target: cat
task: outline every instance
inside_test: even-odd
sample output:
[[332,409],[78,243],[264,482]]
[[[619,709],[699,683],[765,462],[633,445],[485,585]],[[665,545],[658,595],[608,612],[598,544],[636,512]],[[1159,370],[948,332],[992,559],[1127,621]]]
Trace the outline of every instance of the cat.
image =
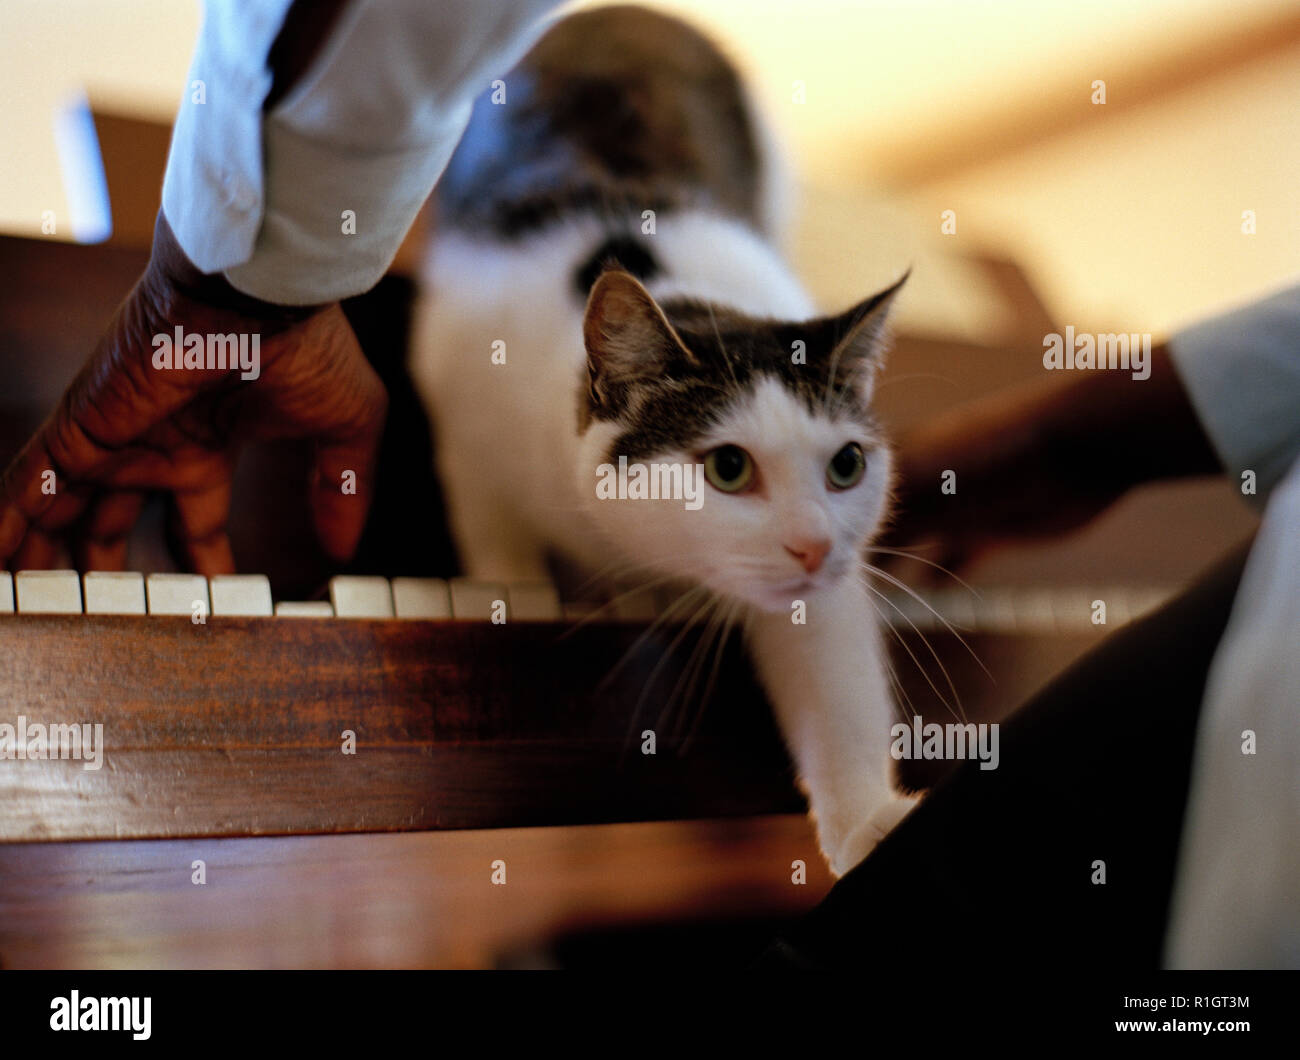
[[[612,6],[556,21],[518,66],[475,103],[468,127],[435,192],[436,220],[414,332],[410,369],[434,426],[438,471],[447,497],[452,531],[466,574],[499,581],[544,579],[557,562],[594,575],[613,563],[696,586],[740,612],[747,648],[792,755],[828,865],[837,876],[857,864],[914,804],[893,787],[888,735],[894,716],[877,617],[861,572],[862,552],[886,517],[891,475],[890,450],[870,410],[873,380],[882,356],[888,311],[903,280],[838,315],[821,316],[776,250],[786,196],[779,156],[731,64],[706,37],[675,18],[632,7]],[[673,499],[601,499],[596,488],[600,468],[618,465],[624,462],[701,466],[708,484],[697,511]]]

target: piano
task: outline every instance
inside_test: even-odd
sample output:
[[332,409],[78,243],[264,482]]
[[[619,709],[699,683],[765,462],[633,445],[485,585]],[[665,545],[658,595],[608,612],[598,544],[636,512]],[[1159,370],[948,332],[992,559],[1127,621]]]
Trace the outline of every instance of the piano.
[[[495,585],[469,580],[336,575],[325,599],[273,602],[268,577],[46,571],[0,573],[0,725],[102,727],[77,756],[0,760],[0,961],[6,967],[461,966],[546,962],[520,942],[536,935],[637,923],[687,908],[691,915],[789,917],[811,906],[830,885],[766,704],[736,642],[726,644],[713,688],[697,683],[675,716],[663,704],[683,695],[700,633],[672,620],[668,597],[633,593],[610,601],[563,602],[549,584]],[[970,720],[993,720],[1104,634],[1087,620],[1094,591],[971,596],[962,590],[921,599],[894,594],[893,663],[903,693],[924,718],[949,720],[950,678]],[[1114,615],[1142,610],[1155,599],[1106,590]],[[911,784],[931,784],[946,762],[906,762]],[[508,875],[504,892],[491,881],[498,863]],[[653,755],[643,753],[648,730],[657,734]]]
[[[606,601],[562,601],[549,583],[493,584],[471,580],[336,575],[324,600],[273,602],[268,577],[61,571],[0,572],[0,683],[8,709],[0,726],[103,726],[99,762],[52,755],[19,762],[0,727],[0,842],[482,828],[797,812],[803,807],[765,703],[734,634],[724,646],[674,617],[671,593],[623,592]],[[1113,626],[1160,603],[1160,595],[1116,588],[1100,591],[1110,607],[1107,627],[1091,624],[1095,592],[889,594],[890,640],[901,700],[927,720],[995,720],[1072,654],[1078,654]],[[907,763],[915,787],[934,782],[936,763]],[[717,656],[720,668],[710,687],[705,678]],[[653,731],[653,755],[642,749]]]

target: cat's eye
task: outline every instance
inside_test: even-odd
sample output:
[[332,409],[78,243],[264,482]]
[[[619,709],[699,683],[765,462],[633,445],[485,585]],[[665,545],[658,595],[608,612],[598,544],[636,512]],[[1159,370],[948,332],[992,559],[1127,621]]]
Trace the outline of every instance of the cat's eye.
[[862,479],[866,466],[866,459],[861,447],[857,442],[847,444],[834,455],[827,466],[827,480],[832,487],[841,490],[851,488]]
[[753,479],[754,465],[752,458],[745,450],[737,446],[728,444],[712,450],[704,456],[704,473],[710,484],[721,491],[731,493],[739,492],[745,489]]

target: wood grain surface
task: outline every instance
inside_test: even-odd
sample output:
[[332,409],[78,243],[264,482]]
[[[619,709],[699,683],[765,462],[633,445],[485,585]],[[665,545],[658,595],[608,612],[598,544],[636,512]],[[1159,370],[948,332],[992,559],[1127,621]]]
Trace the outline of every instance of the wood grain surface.
[[[701,705],[705,681],[691,630],[669,651],[678,631],[612,623],[515,623],[217,618],[196,626],[187,617],[14,615],[0,617],[0,724],[103,724],[102,768],[71,760],[0,760],[0,842],[508,827],[795,812],[804,806],[764,698],[736,640],[724,651],[712,695]],[[967,638],[997,680],[990,680],[951,637],[930,636],[973,721],[999,716],[1094,638]],[[912,641],[927,673],[899,649],[894,666],[913,706],[929,720],[950,718],[931,686],[948,689],[925,647]],[[914,786],[931,783],[947,763],[914,763],[905,776]],[[656,733],[656,754],[641,753],[644,731]],[[344,754],[345,732],[355,733],[356,754]]]
[[[806,817],[791,815],[720,820],[443,832],[0,845],[0,968],[463,968],[552,966],[551,941],[579,933],[640,928],[652,933],[664,924],[789,918],[809,909],[831,886]],[[750,944],[725,955],[740,968],[771,933],[760,928]],[[604,956],[600,965],[630,968],[634,952]],[[803,861],[805,883],[795,883],[792,861]],[[492,883],[496,861],[504,862],[504,883]],[[203,861],[202,882],[196,882],[195,861]]]
[[[576,631],[559,624],[209,618],[205,626],[184,618],[19,615],[0,620],[0,682],[6,708],[0,722],[103,724],[106,752],[102,768],[88,771],[80,761],[0,761],[0,835],[7,841],[512,826],[791,811],[802,806],[764,701],[735,652],[725,662],[719,687],[691,751],[683,755],[660,714],[682,677],[687,651],[657,670],[665,646],[637,627],[592,623]],[[656,729],[656,755],[641,754],[641,731]],[[343,754],[344,732],[355,733],[356,754]]]

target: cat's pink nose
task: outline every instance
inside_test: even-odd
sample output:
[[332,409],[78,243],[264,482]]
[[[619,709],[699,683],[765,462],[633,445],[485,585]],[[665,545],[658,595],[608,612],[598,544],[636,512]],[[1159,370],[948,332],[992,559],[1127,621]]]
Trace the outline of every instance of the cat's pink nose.
[[803,539],[784,546],[787,552],[794,556],[808,574],[813,574],[821,567],[824,560],[831,549],[831,541],[825,537],[816,539]]

